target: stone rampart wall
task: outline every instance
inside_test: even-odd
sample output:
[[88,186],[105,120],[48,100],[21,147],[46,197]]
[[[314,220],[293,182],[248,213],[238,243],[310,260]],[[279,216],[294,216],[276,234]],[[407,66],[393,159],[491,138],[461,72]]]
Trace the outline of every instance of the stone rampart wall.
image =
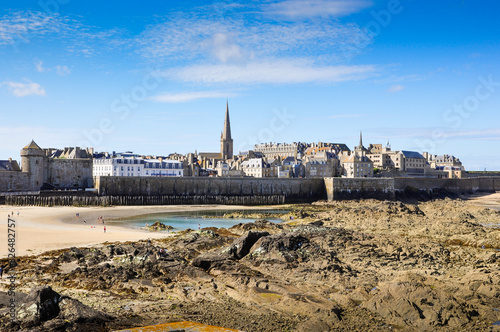
[[442,189],[459,194],[466,193],[472,193],[480,191],[487,192],[491,192],[500,191],[500,178],[490,177],[476,177],[478,178],[455,179],[441,179],[419,178],[394,178],[394,189],[400,191],[404,190],[408,187],[410,187],[426,191],[434,189]]
[[29,189],[28,173],[17,171],[0,171],[0,192],[17,191],[24,191]]
[[394,182],[392,178],[325,178],[325,184],[328,200],[351,199],[371,198],[380,199],[394,199]]
[[221,178],[179,177],[172,178],[164,177],[95,177],[94,182],[100,195],[149,196],[161,196],[165,195],[176,196],[278,196],[284,196],[287,202],[304,202],[325,199],[325,186],[323,178],[311,179],[289,179],[267,178]]

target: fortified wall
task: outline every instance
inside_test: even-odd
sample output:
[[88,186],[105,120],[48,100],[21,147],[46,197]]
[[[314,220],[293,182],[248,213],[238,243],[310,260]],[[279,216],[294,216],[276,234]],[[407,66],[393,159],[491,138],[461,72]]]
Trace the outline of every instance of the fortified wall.
[[62,187],[74,187],[87,188],[92,187],[92,178],[93,160],[90,158],[76,158],[72,159],[48,159],[46,162],[46,166],[44,170],[43,181],[49,183]]
[[491,192],[500,191],[500,178],[496,177],[478,177],[476,178],[454,179],[441,179],[419,178],[394,178],[394,186],[395,190],[405,190],[405,188],[410,187],[426,191],[434,189],[442,189],[459,194],[464,193],[471,193],[480,191]]
[[21,191],[30,190],[28,173],[24,172],[16,171],[2,171],[0,174],[0,192]]
[[362,199],[366,198],[383,199],[393,200],[395,196],[394,179],[390,178],[331,178],[324,178],[327,197],[328,201],[347,199]]
[[300,179],[256,178],[215,178],[185,177],[116,177],[102,176],[94,178],[94,183],[100,196],[203,196],[215,197],[220,196],[285,196],[285,203],[306,202],[325,199],[325,183],[322,178]]
[[500,191],[500,178],[494,177],[458,179],[404,178],[333,178],[289,179],[267,178],[211,178],[189,177],[174,178],[150,177],[95,177],[94,182],[100,196],[106,196],[204,196],[266,196],[281,195],[285,196],[287,202],[301,202],[325,199],[331,200],[371,198],[380,199],[394,199],[396,191],[403,191],[408,187],[426,191],[441,189],[458,194],[479,192],[477,191],[491,192]]
[[[387,200],[395,199],[398,192],[403,192],[408,188],[416,189],[430,193],[437,190],[443,190],[459,194],[500,191],[500,178],[493,177],[458,179],[394,178],[326,178],[296,179],[260,178],[211,178],[189,177],[172,178],[162,177],[96,177],[94,180],[97,193],[85,192],[78,193],[62,192],[58,194],[50,193],[44,194],[0,195],[0,204],[53,206],[54,205],[83,205],[87,206],[118,205],[154,205],[187,204],[268,205],[311,202],[324,199],[333,200],[373,198]],[[12,177],[20,177],[7,183],[17,183],[21,186],[28,178],[21,172],[12,172]],[[0,185],[4,185],[5,180],[9,175],[5,172],[0,178]]]
[[500,177],[494,177],[473,178],[459,179],[442,179],[420,178],[408,178],[325,178],[325,187],[328,200],[351,199],[371,198],[382,199],[394,199],[397,191],[405,191],[408,187],[428,192],[435,190],[445,190],[452,193],[461,194],[480,192],[491,192],[500,191]]

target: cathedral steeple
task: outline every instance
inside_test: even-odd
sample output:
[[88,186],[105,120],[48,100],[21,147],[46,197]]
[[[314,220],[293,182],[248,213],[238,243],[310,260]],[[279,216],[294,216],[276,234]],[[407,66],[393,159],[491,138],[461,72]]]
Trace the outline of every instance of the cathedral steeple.
[[362,140],[362,133],[360,130],[360,137],[359,144],[356,148],[355,146],[355,154],[357,157],[361,157],[365,156],[366,150],[367,152],[366,148],[364,148]]
[[224,139],[231,140],[231,133],[230,122],[229,113],[228,102],[227,100],[226,107],[226,112],[225,117],[224,126],[221,138]]
[[226,159],[232,159],[233,157],[233,141],[231,137],[231,133],[228,102],[227,100],[226,107],[226,111],[223,132],[222,130],[221,137],[221,158],[225,160]]

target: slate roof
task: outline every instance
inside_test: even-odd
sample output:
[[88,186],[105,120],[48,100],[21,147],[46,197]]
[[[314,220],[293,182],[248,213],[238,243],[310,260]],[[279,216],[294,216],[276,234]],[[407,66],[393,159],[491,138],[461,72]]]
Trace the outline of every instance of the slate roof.
[[17,162],[18,161],[12,160],[13,161],[7,160],[0,160],[0,171],[19,171],[21,170]]
[[405,151],[403,150],[401,151],[405,158],[421,159],[425,159],[419,152],[411,151]]

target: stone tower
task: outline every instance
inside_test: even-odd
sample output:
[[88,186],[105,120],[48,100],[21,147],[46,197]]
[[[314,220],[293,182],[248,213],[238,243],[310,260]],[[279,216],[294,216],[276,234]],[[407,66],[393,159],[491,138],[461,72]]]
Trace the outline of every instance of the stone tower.
[[222,130],[220,144],[221,142],[221,157],[223,160],[232,159],[233,157],[233,141],[231,137],[231,132],[229,114],[228,102],[227,101],[226,107],[226,111],[223,132]]
[[32,139],[31,143],[24,147],[20,152],[22,160],[22,172],[26,172],[28,175],[28,185],[30,190],[39,190],[43,184],[44,164],[43,166],[44,156],[44,152]]

